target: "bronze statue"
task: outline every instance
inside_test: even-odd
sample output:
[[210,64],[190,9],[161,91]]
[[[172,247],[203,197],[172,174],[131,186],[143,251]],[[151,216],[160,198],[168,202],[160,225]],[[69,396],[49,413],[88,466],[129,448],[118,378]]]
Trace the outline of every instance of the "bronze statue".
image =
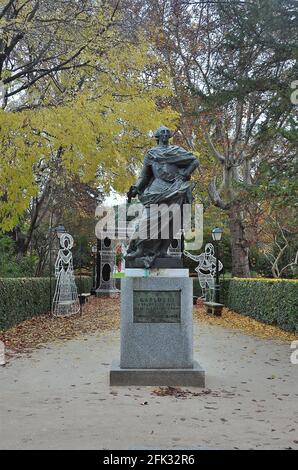
[[158,258],[166,258],[168,249],[172,239],[176,235],[172,232],[168,239],[162,239],[162,223],[171,224],[171,218],[160,218],[158,230],[159,237],[152,239],[148,232],[148,237],[144,239],[139,236],[140,230],[140,225],[148,225],[150,212],[150,205],[155,204],[172,206],[173,204],[182,211],[183,204],[191,203],[191,189],[189,181],[192,173],[200,165],[197,159],[193,154],[178,146],[169,144],[169,140],[172,136],[171,132],[167,127],[161,126],[154,134],[157,142],[157,146],[153,147],[146,153],[141,174],[136,184],[132,186],[127,194],[129,203],[132,198],[138,196],[139,201],[144,205],[144,210],[138,227],[130,242],[126,257],[126,267],[138,267],[142,266],[146,268],[154,266],[155,262]]

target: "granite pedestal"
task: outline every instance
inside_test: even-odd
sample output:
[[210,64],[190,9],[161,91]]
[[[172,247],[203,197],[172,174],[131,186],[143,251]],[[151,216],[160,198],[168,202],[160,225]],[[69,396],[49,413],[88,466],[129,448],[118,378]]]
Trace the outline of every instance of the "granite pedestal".
[[192,309],[192,281],[188,276],[188,271],[184,269],[175,269],[175,276],[168,276],[168,270],[152,269],[148,270],[134,269],[129,268],[129,275],[121,280],[121,347],[120,360],[113,363],[110,373],[110,385],[196,386],[205,387],[205,375],[203,370],[193,359],[193,332]]

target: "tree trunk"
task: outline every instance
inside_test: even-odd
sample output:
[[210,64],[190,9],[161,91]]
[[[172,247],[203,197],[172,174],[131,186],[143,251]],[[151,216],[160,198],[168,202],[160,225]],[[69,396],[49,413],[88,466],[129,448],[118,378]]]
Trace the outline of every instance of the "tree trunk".
[[26,238],[25,234],[22,233],[20,228],[17,224],[13,229],[8,235],[15,241],[15,248],[17,259],[21,259],[25,254],[27,249],[25,246]]
[[241,212],[238,207],[232,206],[229,212],[229,222],[231,242],[232,262],[232,275],[236,277],[250,277],[249,260],[248,255],[249,251],[248,247],[248,243],[246,239],[244,227],[242,219]]

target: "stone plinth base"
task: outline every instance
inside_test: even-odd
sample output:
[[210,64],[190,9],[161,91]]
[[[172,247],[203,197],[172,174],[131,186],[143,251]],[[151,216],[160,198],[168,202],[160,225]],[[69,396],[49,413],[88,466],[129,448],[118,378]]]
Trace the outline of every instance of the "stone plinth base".
[[114,361],[110,370],[110,386],[174,386],[205,387],[205,372],[195,360],[192,368],[174,369],[126,369],[120,368],[119,362]]
[[191,368],[193,364],[193,332],[192,309],[192,282],[190,278],[184,277],[157,277],[125,277],[121,284],[121,343],[120,366],[124,369],[174,369]]
[[95,293],[96,297],[104,297],[115,298],[119,298],[120,296],[120,291],[118,290],[96,290]]
[[193,321],[192,317],[193,289],[192,281],[188,276],[188,271],[184,269],[173,269],[173,276],[169,275],[167,268],[157,268],[147,271],[139,268],[133,269],[129,268],[121,282],[121,342],[120,361],[112,365],[110,372],[110,385],[143,386],[190,386],[205,387],[205,372],[193,359]]

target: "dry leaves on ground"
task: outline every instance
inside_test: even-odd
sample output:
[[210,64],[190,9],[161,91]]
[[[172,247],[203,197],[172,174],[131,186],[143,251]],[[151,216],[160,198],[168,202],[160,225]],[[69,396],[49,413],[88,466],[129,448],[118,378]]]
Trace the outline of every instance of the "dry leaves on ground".
[[207,314],[205,308],[199,305],[194,307],[194,318],[201,322],[224,327],[243,331],[248,334],[258,336],[269,339],[271,338],[276,339],[276,338],[285,341],[290,342],[298,338],[296,333],[285,331],[276,326],[266,324],[253,319],[247,316],[241,315],[224,308],[221,317]]
[[[68,340],[83,334],[90,334],[98,331],[115,330],[119,328],[120,324],[120,303],[118,298],[96,298],[92,297],[87,304],[83,306],[82,312],[82,316],[78,315],[62,318],[53,317],[48,314],[40,315],[29,320],[27,320],[4,332],[0,332],[0,340],[4,341],[8,355],[12,353],[24,352],[41,346],[46,343],[58,340]],[[237,314],[224,308],[222,317],[217,317],[208,315],[203,307],[197,306],[194,309],[194,317],[197,321],[232,329],[243,331],[248,334],[257,335],[266,338],[277,338],[286,341],[291,341],[297,339],[297,334],[286,332],[277,327],[261,323],[249,317]]]
[[21,352],[30,350],[33,348],[37,348],[48,342],[71,339],[82,334],[93,333],[97,331],[111,330],[118,329],[120,324],[119,309],[119,299],[109,298],[96,298],[92,297],[82,308],[82,315],[75,315],[68,317],[53,317],[48,314],[36,316],[17,325],[4,332],[0,332],[0,338],[5,344],[7,350],[13,352]]
[[155,395],[161,397],[168,396],[172,396],[176,398],[185,398],[193,396],[208,395],[211,393],[211,389],[205,389],[199,392],[191,392],[190,390],[186,389],[182,389],[178,387],[166,386],[168,387],[159,387],[151,392],[152,395]]
[[180,398],[184,399],[185,398],[210,396],[211,397],[220,397],[231,398],[235,396],[235,393],[226,390],[222,390],[218,391],[209,389],[202,389],[196,392],[191,391],[187,389],[182,389],[179,387],[165,386],[167,387],[159,387],[151,392],[152,395],[155,395],[160,397],[171,396],[175,398]]

